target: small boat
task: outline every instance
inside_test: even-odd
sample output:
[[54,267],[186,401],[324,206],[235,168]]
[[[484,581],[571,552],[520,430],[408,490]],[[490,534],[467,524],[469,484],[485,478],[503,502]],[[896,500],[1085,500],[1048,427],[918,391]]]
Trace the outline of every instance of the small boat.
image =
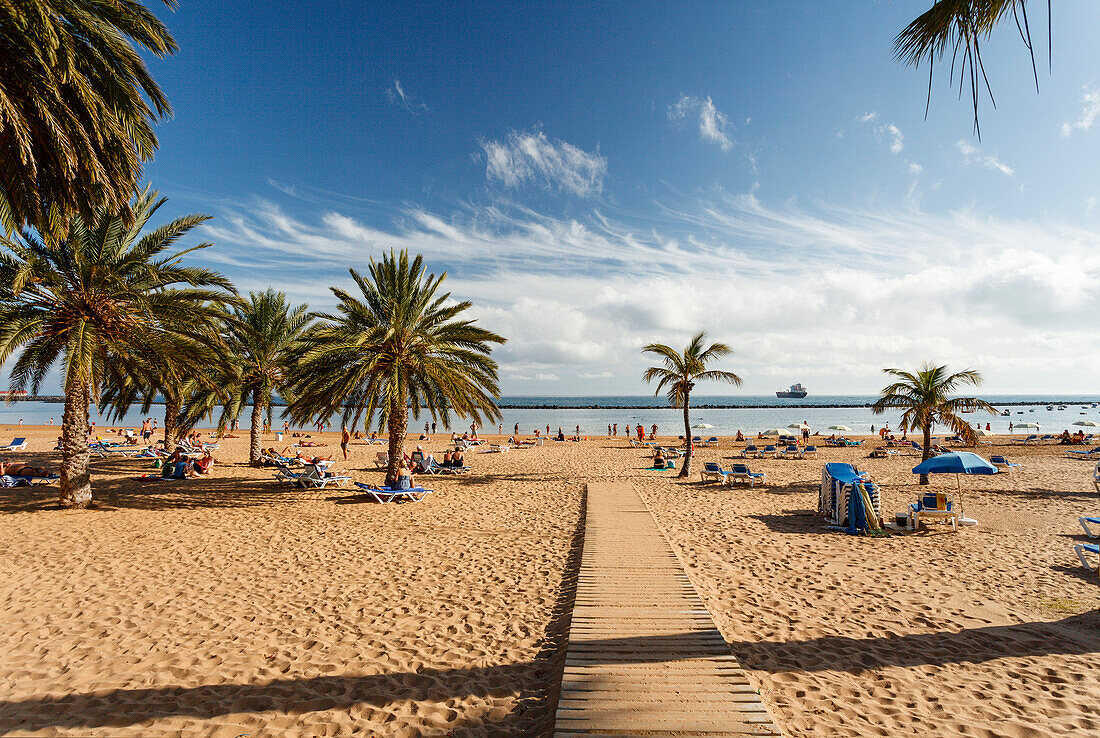
[[1003,410],[1001,414],[1002,417],[1007,417],[1011,415],[1010,411],[1008,410]]
[[1051,411],[1055,409],[1053,408],[1055,407],[1047,405],[1046,408],[1047,411]]

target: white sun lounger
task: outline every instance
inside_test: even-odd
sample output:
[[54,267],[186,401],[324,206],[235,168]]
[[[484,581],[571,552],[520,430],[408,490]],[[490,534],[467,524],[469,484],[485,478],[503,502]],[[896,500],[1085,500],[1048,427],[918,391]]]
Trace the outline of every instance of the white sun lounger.
[[6,446],[0,447],[0,451],[4,451],[8,452],[13,451],[21,451],[25,449],[27,444],[26,438],[14,438],[12,442]]
[[1085,569],[1089,571],[1096,571],[1100,568],[1100,564],[1093,566],[1088,560],[1085,554],[1090,553],[1100,555],[1100,545],[1084,543],[1074,544],[1074,550]]
[[419,486],[401,490],[384,487],[379,488],[370,486],[360,482],[355,482],[356,486],[377,502],[381,504],[392,502],[410,501],[415,502],[421,501],[428,495],[433,493],[433,489],[427,489]]

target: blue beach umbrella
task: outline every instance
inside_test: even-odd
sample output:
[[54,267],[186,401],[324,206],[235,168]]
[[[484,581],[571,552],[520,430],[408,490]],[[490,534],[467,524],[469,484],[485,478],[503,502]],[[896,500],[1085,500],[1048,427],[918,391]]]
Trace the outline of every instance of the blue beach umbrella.
[[920,474],[952,473],[956,475],[956,485],[960,498],[959,502],[961,507],[961,487],[959,479],[960,474],[992,475],[998,473],[999,469],[983,457],[971,452],[954,452],[943,454],[930,458],[913,468],[912,473]]
[[913,474],[928,474],[943,473],[989,475],[998,473],[998,468],[982,457],[972,452],[955,452],[942,454],[928,459],[912,469]]

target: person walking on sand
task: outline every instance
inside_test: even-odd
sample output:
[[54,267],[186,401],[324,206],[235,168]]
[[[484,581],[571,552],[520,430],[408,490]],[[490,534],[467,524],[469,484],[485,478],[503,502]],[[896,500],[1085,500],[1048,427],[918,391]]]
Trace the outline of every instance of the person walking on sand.
[[348,448],[351,438],[346,424],[342,425],[341,442],[340,444],[343,455],[344,462],[348,461]]
[[640,442],[644,440],[644,430],[643,426],[639,423],[636,427],[636,432],[638,441]]
[[429,422],[426,421],[424,427],[424,435],[427,436],[429,435]]
[[431,432],[433,436],[436,432],[436,422],[433,421],[431,424]]
[[143,422],[141,431],[144,441],[147,442],[149,441],[152,435],[152,428],[151,421],[148,417]]

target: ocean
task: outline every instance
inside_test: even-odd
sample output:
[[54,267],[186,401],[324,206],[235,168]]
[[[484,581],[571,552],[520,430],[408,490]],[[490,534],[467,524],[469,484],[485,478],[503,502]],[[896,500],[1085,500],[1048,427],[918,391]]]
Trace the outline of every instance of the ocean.
[[[897,429],[900,414],[873,415],[869,407],[876,397],[853,395],[819,395],[801,399],[779,400],[774,396],[698,396],[692,398],[691,423],[714,426],[693,431],[700,435],[733,435],[739,430],[748,434],[805,422],[814,430],[829,435],[829,425],[847,425],[855,434],[868,434],[886,424]],[[643,425],[647,432],[654,423],[662,435],[680,435],[683,431],[682,411],[664,406],[663,398],[635,396],[576,396],[572,397],[508,396],[500,398],[502,421],[482,429],[483,433],[496,432],[498,426],[508,434],[517,423],[522,434],[530,435],[535,428],[556,433],[559,427],[569,435],[579,426],[582,435],[604,436],[609,424],[617,424],[621,436],[626,426]],[[1009,424],[1038,423],[1042,432],[1076,431],[1075,422],[1096,422],[1100,430],[1100,395],[987,395],[984,399],[1012,413],[1007,417],[978,413],[965,416],[985,429],[987,422],[992,433],[1009,433]],[[17,428],[20,420],[26,425],[60,424],[62,404],[37,401],[21,401],[0,406],[0,424],[8,429]],[[98,427],[132,427],[141,425],[141,414],[132,411],[120,422],[112,422],[93,411],[91,418]],[[426,410],[421,412],[418,420],[410,413],[409,432],[422,431],[425,420],[432,421]],[[469,419],[452,418],[451,429],[437,428],[437,432],[469,429]],[[276,427],[282,427],[281,408],[275,407]],[[154,407],[153,416],[163,419],[163,406]],[[247,413],[240,419],[245,426],[249,419]],[[1058,410],[1058,402],[1066,405],[1066,410]]]

